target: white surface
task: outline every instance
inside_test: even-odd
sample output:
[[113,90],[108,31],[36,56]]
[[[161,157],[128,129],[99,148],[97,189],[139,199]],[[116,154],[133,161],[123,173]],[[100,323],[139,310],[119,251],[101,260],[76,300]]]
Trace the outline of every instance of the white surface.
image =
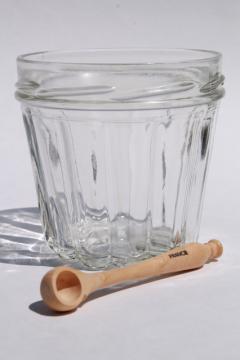
[[198,360],[202,359],[239,360],[239,340],[240,326],[239,305],[240,301],[239,282],[240,267],[238,254],[233,252],[234,243],[239,239],[232,237],[230,242],[226,243],[224,256],[216,263],[207,264],[203,269],[164,279],[112,293],[93,299],[85,304],[75,312],[67,315],[57,316],[52,316],[39,301],[39,282],[46,271],[46,267],[0,264],[1,304],[0,312],[1,326],[1,359],[32,359],[36,360],[47,359],[57,360],[74,359],[85,359],[89,360],[102,359],[132,359],[157,359]]
[[0,63],[1,69],[0,96],[0,164],[1,168],[0,185],[0,209],[32,206],[36,204],[35,192],[27,144],[18,104],[13,96],[16,73],[15,57],[21,53],[49,49],[73,49],[91,47],[113,47],[144,46],[205,48],[222,51],[224,58],[223,71],[226,76],[227,97],[222,101],[208,181],[201,234],[201,239],[216,236],[224,240],[225,254],[219,262],[210,264],[200,271],[186,274],[115,293],[91,301],[76,312],[67,316],[55,317],[41,315],[29,309],[30,304],[40,300],[38,290],[40,278],[47,271],[46,267],[0,264],[1,303],[0,312],[0,358],[9,360],[67,359],[151,359],[208,359],[239,360],[238,344],[240,331],[239,304],[240,293],[239,284],[239,215],[240,153],[239,60],[240,2],[233,0],[209,0],[193,1],[189,0],[107,1],[48,0],[44,1],[20,0],[0,1],[0,36],[1,50]]

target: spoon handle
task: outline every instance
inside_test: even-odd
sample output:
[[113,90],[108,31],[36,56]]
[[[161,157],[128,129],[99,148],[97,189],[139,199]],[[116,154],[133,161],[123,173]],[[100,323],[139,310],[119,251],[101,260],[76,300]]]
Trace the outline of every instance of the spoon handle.
[[158,276],[202,267],[206,262],[222,255],[223,249],[221,242],[217,240],[210,240],[207,244],[194,243],[190,243],[184,246],[176,248],[156,257],[134,264],[128,266],[124,268],[109,270],[101,273],[101,288],[107,287],[122,282],[130,280],[139,280]]

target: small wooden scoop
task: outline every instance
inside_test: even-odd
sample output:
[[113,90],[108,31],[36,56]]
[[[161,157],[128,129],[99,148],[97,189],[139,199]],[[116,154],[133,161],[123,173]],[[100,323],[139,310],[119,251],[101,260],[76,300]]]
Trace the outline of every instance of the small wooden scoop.
[[40,289],[43,300],[51,309],[61,312],[70,311],[76,308],[93,292],[101,288],[105,288],[125,281],[134,280],[139,280],[154,277],[165,274],[175,273],[183,271],[202,267],[208,261],[214,259],[222,255],[223,249],[221,242],[217,240],[211,240],[205,244],[192,243],[172,250],[163,254],[141,262],[130,265],[124,268],[115,269],[108,271],[92,273],[85,273],[75,269],[64,267],[57,267],[47,273],[42,279]]

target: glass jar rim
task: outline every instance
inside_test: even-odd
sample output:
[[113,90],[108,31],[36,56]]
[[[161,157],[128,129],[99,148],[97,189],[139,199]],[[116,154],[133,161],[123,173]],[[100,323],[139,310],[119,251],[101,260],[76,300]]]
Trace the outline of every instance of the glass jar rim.
[[[55,65],[82,66],[80,65],[87,66],[126,66],[149,65],[170,65],[199,63],[210,62],[219,62],[222,56],[220,52],[211,50],[179,48],[143,48],[139,47],[133,48],[96,48],[82,49],[78,51],[68,50],[64,50],[42,51],[23,54],[17,57],[17,62],[20,63]],[[119,61],[119,57],[124,60]],[[139,61],[140,58],[144,60]]]
[[117,110],[167,108],[206,103],[217,100],[223,96],[224,90],[222,86],[224,77],[221,73],[221,53],[210,50],[143,48],[117,48],[113,49],[83,49],[77,52],[71,51],[50,51],[31,53],[17,57],[18,77],[16,96],[19,100],[36,106],[74,109]]

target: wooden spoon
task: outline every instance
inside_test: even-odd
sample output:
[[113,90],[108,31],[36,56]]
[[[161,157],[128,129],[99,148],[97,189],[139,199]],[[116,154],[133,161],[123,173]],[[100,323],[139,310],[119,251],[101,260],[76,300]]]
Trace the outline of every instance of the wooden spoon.
[[220,241],[216,240],[211,240],[205,244],[193,243],[182,246],[160,255],[144,261],[130,265],[124,268],[120,268],[102,272],[90,273],[85,273],[75,269],[66,267],[57,267],[47,273],[42,279],[40,289],[43,300],[51,309],[61,312],[70,311],[76,308],[93,292],[101,288],[105,288],[119,283],[131,280],[139,280],[154,277],[165,274],[175,273],[183,271],[202,267],[206,262],[221,256],[223,251],[223,247]]

